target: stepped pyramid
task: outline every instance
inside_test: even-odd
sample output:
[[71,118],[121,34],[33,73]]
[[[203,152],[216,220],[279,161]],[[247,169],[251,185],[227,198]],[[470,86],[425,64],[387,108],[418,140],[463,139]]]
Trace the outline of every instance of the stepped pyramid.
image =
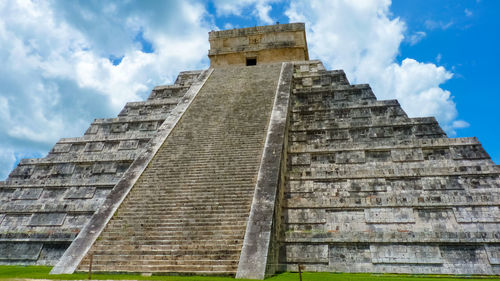
[[116,119],[95,119],[83,137],[61,139],[44,159],[22,159],[6,181],[0,183],[0,264],[38,264],[55,265],[51,273],[68,273],[87,270],[92,262],[93,271],[233,275],[239,278],[261,279],[276,272],[297,270],[299,263],[307,271],[459,274],[500,274],[500,168],[493,163],[476,138],[448,138],[434,118],[409,118],[396,100],[378,101],[368,84],[351,85],[342,70],[327,71],[319,60],[309,60],[304,24],[295,23],[209,32],[211,68],[201,71],[181,72],[173,85],[155,87],[147,101],[128,103]]

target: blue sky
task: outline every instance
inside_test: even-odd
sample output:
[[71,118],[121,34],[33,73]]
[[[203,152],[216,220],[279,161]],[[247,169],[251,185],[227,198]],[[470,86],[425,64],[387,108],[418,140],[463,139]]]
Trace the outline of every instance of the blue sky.
[[21,158],[43,157],[59,138],[81,136],[94,118],[114,117],[127,101],[144,100],[154,86],[172,83],[179,71],[208,68],[208,31],[297,21],[306,22],[310,58],[322,60],[328,69],[344,69],[351,83],[369,83],[379,99],[398,99],[410,117],[435,116],[450,137],[477,136],[495,162],[500,163],[498,107],[500,103],[500,91],[497,85],[500,61],[498,53],[500,21],[497,16],[500,6],[500,1],[488,0],[449,1],[443,0],[330,0],[326,1],[306,0],[280,1],[273,0],[155,1],[140,0],[120,1],[53,1],[8,0],[0,2],[0,146],[0,179],[4,179]]

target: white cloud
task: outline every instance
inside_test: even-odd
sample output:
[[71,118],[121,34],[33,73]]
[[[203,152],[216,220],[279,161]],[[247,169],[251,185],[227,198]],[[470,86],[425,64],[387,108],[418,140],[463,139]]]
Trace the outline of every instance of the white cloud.
[[451,27],[454,23],[453,21],[445,22],[442,21],[426,20],[424,23],[427,29],[431,30],[438,29],[446,30]]
[[274,23],[273,19],[269,15],[269,13],[272,9],[271,3],[279,1],[280,0],[242,0],[238,1],[228,0],[214,0],[214,3],[216,10],[217,15],[222,16],[229,15],[233,15],[242,16],[244,10],[249,8],[253,8],[252,15],[257,17],[262,24],[272,24]]
[[426,32],[420,31],[418,31],[409,36],[408,40],[411,46],[415,45],[419,42],[424,38],[427,36]]
[[436,62],[439,63],[440,63],[442,59],[442,55],[443,54],[439,53],[438,54],[436,57]]
[[[143,99],[155,85],[172,83],[179,71],[206,68],[209,63],[204,50],[208,50],[207,33],[211,28],[203,5],[190,1],[170,1],[166,2],[128,1],[119,5],[100,1],[42,1],[21,0],[17,1],[0,1],[0,90],[0,176],[0,180],[7,175],[17,157],[43,154],[61,137],[80,136],[95,117],[114,117],[127,101]],[[109,56],[124,57],[119,65],[115,65],[109,60]],[[142,48],[145,43],[152,45],[152,52],[147,52]]]
[[473,16],[473,12],[471,10],[467,9],[465,9],[464,12],[467,17],[469,17]]
[[467,122],[462,120],[457,120],[452,123],[453,128],[467,128],[471,125]]
[[297,21],[306,23],[310,57],[321,59],[329,68],[338,69],[344,69],[351,82],[358,83],[370,83],[378,99],[398,99],[405,111],[412,117],[425,116],[435,116],[446,131],[453,136],[456,126],[452,126],[457,114],[456,106],[449,91],[439,87],[453,76],[444,68],[431,63],[423,63],[407,57],[400,64],[396,60],[406,29],[405,23],[398,18],[392,18],[389,9],[391,0],[364,1],[360,0],[356,1],[340,0],[325,1],[313,0],[294,0],[286,12],[291,22]]

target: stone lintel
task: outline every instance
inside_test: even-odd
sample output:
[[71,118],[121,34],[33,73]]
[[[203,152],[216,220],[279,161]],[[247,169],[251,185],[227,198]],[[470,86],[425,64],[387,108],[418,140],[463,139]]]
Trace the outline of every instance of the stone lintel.
[[50,274],[70,274],[74,272],[81,261],[104,229],[107,224],[141,175],[171,132],[183,115],[213,71],[213,68],[205,71],[201,74],[202,80],[196,83],[194,83],[175,108],[170,114],[158,130],[156,135],[148,144],[145,152],[134,161],[119,182],[115,186],[99,209],[85,226],[51,271]]
[[272,234],[275,206],[278,192],[281,166],[281,160],[284,148],[286,124],[289,107],[289,100],[293,69],[293,63],[283,63],[277,89],[273,108],[267,133],[265,145],[262,156],[253,200],[248,221],[244,240],[237,271],[236,278],[259,279],[264,279],[267,273],[269,258],[274,253],[271,253]]

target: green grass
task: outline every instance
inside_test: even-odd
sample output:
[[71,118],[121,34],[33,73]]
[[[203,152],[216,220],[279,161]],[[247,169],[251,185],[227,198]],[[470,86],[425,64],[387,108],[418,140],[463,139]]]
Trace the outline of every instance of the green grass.
[[[319,273],[305,272],[302,276],[303,281],[366,281],[370,280],[377,281],[454,281],[473,280],[500,280],[500,277],[478,276],[450,276],[442,275],[438,276],[424,275],[374,274],[331,273]],[[46,266],[0,266],[0,280],[15,279],[44,279],[67,280],[84,280],[88,279],[88,273],[83,273],[56,275],[48,275],[52,267]],[[223,281],[236,280],[230,277],[189,276],[143,276],[135,274],[92,274],[92,279],[97,280],[155,280],[178,281]],[[265,279],[271,281],[298,281],[299,277],[298,273],[293,273],[287,272]]]

